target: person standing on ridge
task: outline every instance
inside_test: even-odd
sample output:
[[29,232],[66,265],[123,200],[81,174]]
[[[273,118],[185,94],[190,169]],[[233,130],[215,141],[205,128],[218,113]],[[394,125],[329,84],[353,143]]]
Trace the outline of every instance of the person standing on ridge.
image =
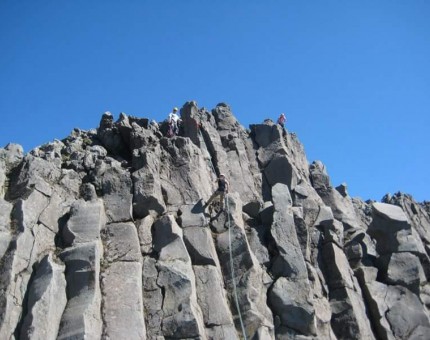
[[286,134],[285,126],[286,118],[284,113],[281,113],[281,114],[278,119],[277,121],[277,125],[278,123],[282,128],[283,132],[283,136],[287,135]]
[[169,127],[172,131],[172,136],[174,135],[178,135],[179,131],[179,124],[181,120],[177,113],[178,109],[177,107],[174,107],[172,112],[169,114],[168,119]]
[[229,188],[229,183],[226,178],[224,174],[220,174],[218,179],[217,180],[218,187],[217,189],[212,195],[209,199],[204,205],[203,207],[204,209],[209,206],[214,199],[219,196],[220,198],[221,206],[222,210],[224,206],[224,198],[226,193],[227,195]]

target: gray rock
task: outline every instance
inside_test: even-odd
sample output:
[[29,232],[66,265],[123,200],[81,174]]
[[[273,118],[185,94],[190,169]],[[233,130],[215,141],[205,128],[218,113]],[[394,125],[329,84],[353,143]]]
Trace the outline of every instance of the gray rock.
[[388,204],[383,203],[379,203],[375,202],[377,203],[373,203],[373,209],[374,213],[383,218],[394,222],[399,222],[399,225],[394,227],[396,227],[400,230],[401,229],[409,229],[410,227],[406,216],[403,211],[400,207]]
[[151,172],[145,169],[141,169],[133,173],[132,177],[134,189],[133,196],[133,212],[137,217],[142,218],[148,215],[152,211],[162,215],[166,208],[164,203],[159,179]]
[[84,200],[87,201],[95,200],[97,198],[97,194],[94,185],[90,183],[87,183],[83,184],[80,191],[81,191],[81,195]]
[[103,175],[101,186],[103,193],[103,198],[105,206],[107,218],[109,222],[117,222],[130,221],[132,218],[132,202],[133,198],[132,191],[132,181],[129,172],[121,168],[120,165],[111,165]]
[[325,272],[328,284],[331,289],[343,288],[344,287],[351,289],[354,289],[354,285],[352,277],[353,275],[352,270],[351,270],[347,259],[343,251],[339,246],[332,242],[329,242],[324,245],[322,254],[324,258],[324,261],[327,265],[325,269]]
[[146,339],[146,332],[143,314],[142,279],[142,265],[138,262],[129,262],[119,261],[111,264],[104,272],[102,281],[103,301],[103,307],[102,311],[104,324],[103,337],[110,339],[118,339],[122,338],[127,334],[127,339]]
[[12,209],[12,204],[0,198],[0,261],[5,253],[9,245],[11,239],[10,228],[10,216]]
[[70,217],[62,232],[62,239],[66,245],[78,244],[88,242],[95,241],[100,238],[100,232],[104,227],[106,222],[106,218],[102,199],[88,202],[81,200],[74,202],[70,211]]
[[317,218],[314,224],[314,226],[327,226],[329,227],[333,225],[334,219],[334,217],[331,208],[326,206],[320,206],[320,210]]
[[379,282],[372,281],[366,283],[364,287],[364,291],[369,305],[373,323],[374,323],[378,336],[385,339],[410,339],[415,337],[420,338],[418,334],[423,334],[425,339],[430,330],[430,325],[428,316],[417,296],[412,293],[406,288],[399,286],[387,286]]
[[279,157],[271,160],[271,162],[265,167],[264,172],[266,178],[270,186],[274,186],[277,183],[281,183],[287,185],[290,190],[294,189],[298,182],[298,176],[287,157]]
[[194,273],[192,269],[191,261],[182,238],[182,231],[171,216],[163,216],[154,224],[154,248],[159,254],[159,259],[157,263],[157,268],[159,272],[157,280],[157,285],[164,288],[163,313],[162,332],[165,337],[205,337],[202,314],[197,302],[195,279]]
[[291,211],[291,197],[287,186],[278,182],[272,189],[272,194],[274,207],[273,222],[271,229],[271,233],[276,245],[279,254],[275,259],[271,270],[275,275],[300,279],[307,278],[307,274],[306,267],[298,239],[295,227],[293,215]]
[[55,186],[53,190],[48,204],[39,217],[39,222],[56,234],[59,230],[59,223],[60,219],[68,213],[73,203],[76,199],[76,197],[72,195],[65,190],[59,186]]
[[407,216],[408,220],[418,233],[420,237],[425,243],[430,244],[430,215],[421,204],[419,204],[409,195],[400,193],[396,193],[388,200],[383,200],[384,203],[393,204],[401,207],[404,212]]
[[97,339],[101,338],[102,333],[101,304],[101,295],[99,282],[101,251],[102,247],[99,241],[83,243],[64,251],[60,254],[61,260],[65,263],[66,267],[67,295],[68,299],[66,307],[62,316],[57,339],[65,339],[80,338]]
[[205,227],[207,224],[207,220],[204,214],[202,203],[202,201],[195,204],[185,205],[181,206],[179,210],[180,215],[179,220],[182,228],[195,227]]
[[[161,134],[166,124],[149,124],[147,118],[137,118],[121,113],[117,122],[109,112],[104,115],[97,130],[85,131],[75,128],[68,137],[42,145],[25,156],[19,146],[9,145],[0,152],[0,339],[26,337],[52,338],[58,327],[58,338],[143,338],[161,340],[166,338],[235,339],[243,337],[240,314],[248,339],[402,339],[427,338],[429,333],[428,309],[430,305],[430,203],[416,203],[411,196],[399,193],[385,196],[382,204],[349,197],[345,184],[334,188],[324,165],[319,160],[309,166],[303,147],[293,132],[283,136],[281,128],[269,119],[246,130],[238,122],[227,104],[221,103],[213,110],[199,109],[196,102],[190,101],[180,110],[183,121],[179,137],[167,138]],[[56,252],[66,264],[66,291],[68,299],[64,313],[47,311],[48,318],[37,322],[39,307],[46,307],[55,295],[46,295],[57,280],[41,269],[42,258]],[[216,189],[216,178],[222,172],[231,183],[225,210],[215,205],[204,211],[202,205]],[[32,297],[39,280],[49,287],[36,299]]]
[[127,145],[124,141],[122,136],[117,126],[114,125],[113,120],[113,115],[109,112],[105,112],[102,117],[99,127],[97,131],[97,135],[98,139],[102,142],[104,147],[110,152],[115,155],[128,155],[129,151]]
[[30,194],[33,190],[37,190],[47,196],[50,196],[52,191],[52,187],[51,183],[56,183],[60,178],[61,172],[57,165],[52,162],[30,155],[26,155],[17,170],[17,175],[11,177],[10,186],[14,190],[9,190],[9,199],[16,199]]
[[150,254],[152,251],[152,233],[151,229],[154,222],[154,219],[150,214],[143,219],[137,222],[137,227],[140,246],[142,254]]
[[259,214],[262,207],[262,202],[257,200],[256,200],[248,203],[243,206],[243,211],[251,217],[253,218],[257,218]]
[[195,279],[190,263],[174,260],[170,261],[158,261],[159,277],[158,275],[157,284],[164,288],[163,315],[162,329],[164,337],[174,337],[185,338],[200,337],[205,338],[202,313],[197,303]]
[[311,293],[309,289],[309,284],[306,286],[293,281],[288,280],[287,278],[281,277],[274,284],[269,294],[268,300],[275,314],[279,316],[282,324],[284,326],[305,335],[316,335],[316,325],[315,314]]
[[161,288],[157,284],[158,272],[156,266],[156,260],[150,257],[145,257],[143,261],[143,274],[142,278],[143,284],[143,298],[144,312],[148,339],[155,339],[159,336],[162,337],[161,323],[164,315],[162,307],[163,305],[163,296]]
[[370,323],[366,314],[365,306],[360,292],[349,288],[340,288],[330,290],[330,305],[333,313],[331,323],[334,333],[338,339],[375,339],[371,327]]
[[233,320],[227,304],[226,294],[224,290],[220,269],[213,266],[193,266],[196,277],[197,299],[203,314],[203,319],[206,327],[210,329],[213,325],[226,327],[230,326],[234,327]]
[[24,155],[22,146],[15,144],[10,143],[4,148],[0,148],[0,198],[3,198],[5,196],[7,188],[7,177],[16,166],[18,166]]
[[331,322],[332,328],[338,339],[375,339],[368,319],[360,288],[354,278],[352,271],[349,266],[346,256],[338,246],[332,242],[329,242],[324,245],[323,252],[323,257],[326,264],[324,271],[330,291],[330,304],[333,315]]
[[301,248],[302,254],[305,260],[310,260],[311,253],[310,242],[310,236],[309,229],[304,219],[303,208],[301,207],[293,207],[292,209],[293,213],[294,221],[296,229],[297,237]]
[[[228,230],[216,236],[216,247],[220,264],[224,275],[224,280],[230,303],[231,306],[236,306],[234,290],[234,283],[236,284],[238,301],[247,335],[250,339],[254,336],[263,328],[267,328],[272,335],[273,331],[273,323],[272,314],[266,304],[266,295],[267,289],[271,282],[270,278],[262,270],[255,256],[251,251],[245,235],[244,224],[242,218],[242,206],[240,200],[237,196],[230,195],[228,210],[231,223]],[[233,318],[237,320],[238,316],[237,309],[233,307]],[[232,263],[230,256],[230,241],[231,245]],[[240,329],[240,325],[238,323],[235,328]]]
[[20,339],[56,339],[59,328],[61,317],[67,302],[66,291],[66,281],[64,275],[64,265],[60,265],[54,262],[51,253],[43,258],[37,268],[35,277],[29,289],[28,305],[27,309],[29,312],[24,318],[20,334]]
[[191,259],[194,266],[200,266],[209,265],[216,266],[218,263],[218,259],[210,230],[207,228],[194,227],[190,227],[183,230],[184,241]]
[[158,220],[154,225],[153,244],[154,248],[159,254],[159,260],[164,261],[179,260],[192,263],[183,240],[183,231],[177,224],[173,217],[169,215],[165,215]]
[[12,143],[8,143],[4,148],[0,148],[0,159],[4,161],[6,165],[7,170],[9,171],[13,167],[19,164],[19,162],[23,159],[24,155],[24,151],[22,146],[18,144]]
[[253,223],[255,221],[248,221],[247,224],[250,227],[246,229],[247,238],[249,243],[250,248],[257,258],[259,263],[267,267],[270,265],[270,260],[271,260],[268,248],[268,244],[269,244],[271,236],[270,231],[266,226]]
[[379,259],[381,274],[384,278],[384,282],[393,285],[400,285],[408,288],[417,295],[419,295],[420,289],[420,284],[426,281],[426,278],[422,267],[418,257],[410,253],[396,253],[384,256]]
[[250,126],[251,130],[255,137],[255,141],[260,147],[265,148],[274,142],[275,142],[279,141],[282,137],[282,133],[280,133],[280,131],[277,127],[277,126],[272,123],[273,124],[262,124],[252,125]]
[[309,166],[310,171],[312,186],[319,192],[323,192],[327,190],[332,187],[331,186],[330,179],[327,173],[326,167],[324,165],[321,161],[315,161]]
[[108,262],[125,261],[131,262],[132,261],[142,263],[142,258],[138,235],[136,227],[133,223],[129,222],[130,223],[116,223],[107,225],[102,235],[105,252],[105,258]]
[[402,235],[407,236],[412,234],[411,227],[407,220],[406,216],[400,207],[382,203],[373,203],[373,211],[372,209],[373,218],[372,222],[369,226],[368,231],[369,235],[373,237],[377,242],[376,249],[381,255],[399,251],[399,248],[405,239]]
[[348,196],[347,187],[348,186],[344,183],[343,183],[335,188],[337,189],[336,190],[344,197]]

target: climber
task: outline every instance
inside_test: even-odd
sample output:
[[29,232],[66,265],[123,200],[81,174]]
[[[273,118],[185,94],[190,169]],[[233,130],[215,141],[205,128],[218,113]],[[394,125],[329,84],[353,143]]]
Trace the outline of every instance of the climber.
[[286,120],[286,118],[284,113],[281,113],[281,114],[278,119],[277,122],[282,128],[283,132],[283,136],[287,135],[286,134],[285,125],[284,127]]
[[179,125],[181,121],[181,120],[177,113],[178,109],[176,106],[174,109],[173,107],[173,112],[170,113],[168,117],[169,129],[169,136],[178,135],[179,131]]
[[224,174],[220,174],[218,179],[217,180],[218,187],[217,189],[212,195],[206,203],[204,204],[203,209],[204,209],[209,206],[214,199],[219,196],[220,197],[221,207],[223,210],[224,202],[224,197],[226,193],[227,195],[229,188],[229,183],[226,178]]

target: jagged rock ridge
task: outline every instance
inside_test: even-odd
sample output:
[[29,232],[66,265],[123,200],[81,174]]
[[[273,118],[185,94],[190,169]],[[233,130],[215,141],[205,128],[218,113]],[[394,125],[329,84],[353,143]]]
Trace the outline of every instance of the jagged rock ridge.
[[[385,196],[382,203],[366,202],[350,197],[344,185],[334,188],[323,164],[317,161],[309,165],[302,146],[293,133],[283,137],[280,127],[269,121],[243,129],[226,104],[220,104],[210,112],[198,108],[195,102],[187,102],[180,111],[183,122],[180,137],[163,138],[164,124],[158,127],[143,119],[121,115],[116,123],[108,112],[103,115],[98,129],[89,131],[74,130],[69,137],[38,147],[25,156],[20,146],[10,145],[0,150],[0,339],[243,339],[239,311],[248,339],[428,339],[430,332],[429,309],[430,303],[430,220],[428,203],[419,204],[407,195]],[[225,210],[215,205],[204,211],[203,204],[215,188],[215,180],[220,173],[225,173],[232,185]],[[237,285],[238,311],[233,287]],[[230,244],[233,258],[230,263]]]

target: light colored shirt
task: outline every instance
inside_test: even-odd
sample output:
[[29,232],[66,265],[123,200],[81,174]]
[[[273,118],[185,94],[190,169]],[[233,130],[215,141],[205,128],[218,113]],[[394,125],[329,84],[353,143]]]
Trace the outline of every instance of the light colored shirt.
[[175,112],[174,114],[173,112],[169,114],[169,120],[174,121],[175,123],[179,122],[177,121],[181,119],[179,117]]

